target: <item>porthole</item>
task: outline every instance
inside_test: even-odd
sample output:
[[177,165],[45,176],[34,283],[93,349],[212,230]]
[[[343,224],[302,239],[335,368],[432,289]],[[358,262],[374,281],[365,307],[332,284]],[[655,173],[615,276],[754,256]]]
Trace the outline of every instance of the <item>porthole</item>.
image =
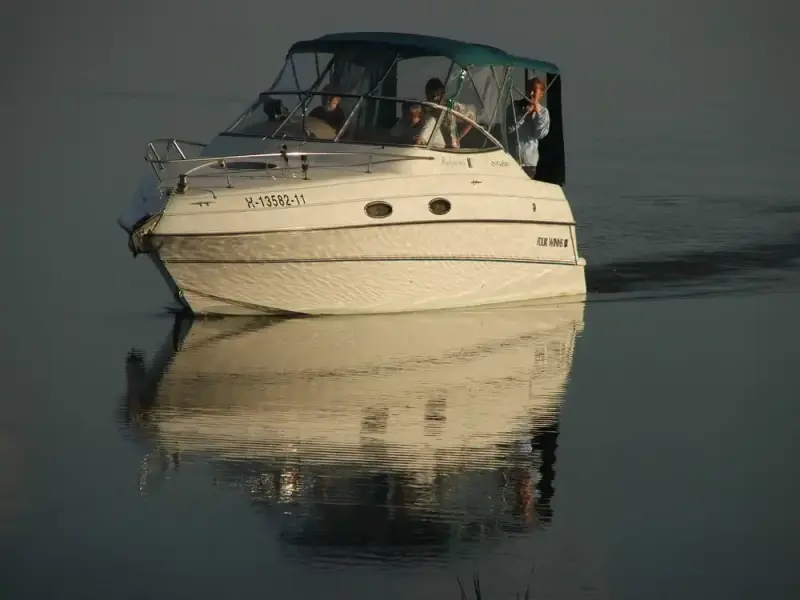
[[376,202],[372,202],[366,205],[365,211],[367,215],[373,218],[385,218],[392,214],[393,210],[391,206],[387,203],[378,201]]
[[451,203],[447,199],[443,198],[435,198],[429,202],[429,209],[433,214],[438,215],[443,215],[447,213],[451,210]]

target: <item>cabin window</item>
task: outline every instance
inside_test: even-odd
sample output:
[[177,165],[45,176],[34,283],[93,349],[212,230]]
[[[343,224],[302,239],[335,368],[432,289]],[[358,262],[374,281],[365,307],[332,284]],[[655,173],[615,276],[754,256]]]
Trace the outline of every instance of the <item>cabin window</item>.
[[300,123],[301,118],[294,118],[296,111],[303,103],[308,104],[307,91],[320,81],[327,82],[330,77],[330,69],[333,53],[302,52],[293,54],[285,61],[274,82],[267,92],[260,94],[255,103],[227,129],[225,133],[257,137],[268,137],[274,135],[279,127],[284,124],[288,125],[285,132],[288,139],[303,138],[305,134]]
[[[448,83],[447,97],[456,97],[456,102],[468,107],[473,111],[469,116],[505,146],[505,131],[502,125],[504,101],[504,86],[509,69],[505,67],[491,66],[473,66],[451,78]],[[481,149],[493,147],[494,144],[490,138],[473,129],[464,130],[459,145],[463,148]]]
[[[509,130],[524,109],[526,79],[536,76],[549,86],[542,102],[551,114],[550,132],[540,140],[536,179],[563,185],[565,178],[560,77],[555,70],[535,61],[505,54],[488,56],[468,49],[451,53],[464,65],[443,56],[419,56],[437,50],[436,44],[429,47],[400,43],[396,45],[381,39],[382,34],[375,34],[376,40],[367,35],[355,35],[352,41],[310,40],[291,52],[273,84],[223,133],[273,139],[392,146],[421,146],[451,152],[505,149],[519,161],[518,132]],[[426,97],[426,83],[434,77],[444,85],[444,95],[438,98]],[[496,57],[499,64],[469,65],[472,57],[478,62],[493,62]],[[548,69],[547,73],[527,70],[528,65]]]
[[373,218],[385,218],[391,215],[393,211],[392,206],[385,202],[378,201],[369,203],[365,207],[365,211],[367,215]]
[[416,99],[423,100],[425,95],[425,85],[431,78],[438,78],[444,83],[448,82],[450,76],[456,69],[450,59],[443,57],[431,57],[410,58],[397,61],[396,70],[396,96],[400,98]]
[[[498,98],[502,93],[501,87],[505,77],[505,68],[481,67],[466,71],[445,56],[401,58],[391,49],[349,48],[337,54],[298,52],[289,56],[274,83],[226,132],[230,134],[296,140],[314,140],[404,146],[423,146],[450,151],[491,149],[503,144],[502,131],[496,127]],[[436,78],[446,87],[444,96],[426,97],[426,82]],[[329,102],[330,97],[338,99],[338,106],[332,110]],[[486,132],[496,135],[496,142]]]
[[330,70],[329,65],[333,57],[332,53],[301,52],[294,53],[287,58],[278,76],[269,89],[270,92],[292,92],[296,94],[311,89],[321,77],[327,79],[327,74]]
[[[288,57],[272,86],[225,132],[230,134],[291,140],[307,140],[402,146],[420,146],[449,151],[474,151],[516,147],[508,137],[507,121],[514,116],[509,114],[509,68],[502,66],[473,66],[466,69],[446,57],[434,56],[403,58],[391,47],[363,47],[355,45],[334,53],[312,52],[295,52]],[[436,78],[444,85],[444,95],[426,96],[426,83]],[[524,89],[524,81],[513,87]]]
[[451,203],[447,199],[443,198],[435,198],[429,202],[429,208],[430,212],[436,215],[443,215],[447,213],[451,210]]
[[[496,123],[506,68],[475,69],[475,76],[444,57],[418,57],[392,61],[377,72],[382,74],[376,80],[370,95],[358,101],[345,127],[336,140],[357,143],[408,146],[424,145],[438,149],[471,151],[496,148],[503,143],[501,138],[495,141],[484,133],[493,129],[500,133]],[[437,95],[427,83],[436,81],[442,85],[443,95]]]

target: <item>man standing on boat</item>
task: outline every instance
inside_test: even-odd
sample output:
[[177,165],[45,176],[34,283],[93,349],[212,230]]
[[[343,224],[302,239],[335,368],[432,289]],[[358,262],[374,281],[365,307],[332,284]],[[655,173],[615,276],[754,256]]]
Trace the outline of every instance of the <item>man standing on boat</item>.
[[[541,100],[544,95],[546,87],[543,81],[537,78],[531,78],[526,85],[526,91],[528,98],[522,99],[514,103],[515,115],[515,123],[509,128],[509,133],[515,133],[518,141],[518,148],[517,157],[522,168],[531,179],[535,178],[536,167],[539,159],[539,140],[544,138],[548,134],[550,125],[550,116],[547,108],[541,105]],[[513,141],[510,145],[514,147]]]

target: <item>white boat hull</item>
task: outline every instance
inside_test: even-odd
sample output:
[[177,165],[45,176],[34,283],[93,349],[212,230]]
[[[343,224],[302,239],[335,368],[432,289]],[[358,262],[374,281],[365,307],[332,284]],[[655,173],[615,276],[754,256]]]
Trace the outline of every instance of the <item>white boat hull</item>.
[[[481,260],[421,260],[398,260],[274,263],[183,264],[169,267],[182,292],[184,300],[194,314],[279,314],[289,312],[313,315],[388,313],[493,305],[560,296],[578,296],[585,293],[582,267],[528,263],[504,263]],[[192,288],[202,283],[202,288]]]
[[[507,304],[536,299],[585,295],[584,266],[575,253],[571,227],[565,225],[525,223],[465,223],[451,222],[359,227],[295,232],[209,236],[153,236],[153,243],[159,247],[159,256],[194,314],[355,314],[388,313]],[[541,240],[558,240],[559,246],[541,245]]]
[[[211,173],[191,174],[187,191],[164,196],[154,178],[142,184],[132,207],[120,222],[129,232],[136,230],[174,294],[196,314],[240,315],[297,313],[306,315],[391,313],[498,305],[555,297],[585,295],[584,260],[579,256],[572,212],[561,187],[531,180],[500,151],[464,157],[442,157],[431,151],[407,149],[408,161],[397,161],[389,151],[372,148],[369,156],[341,154],[315,158],[308,178],[262,170],[243,171],[230,188],[224,169],[210,167]],[[378,217],[368,215],[368,207],[377,201],[392,207],[389,215]],[[434,214],[431,202],[445,200],[450,210]],[[231,151],[228,145],[206,150],[215,154]]]

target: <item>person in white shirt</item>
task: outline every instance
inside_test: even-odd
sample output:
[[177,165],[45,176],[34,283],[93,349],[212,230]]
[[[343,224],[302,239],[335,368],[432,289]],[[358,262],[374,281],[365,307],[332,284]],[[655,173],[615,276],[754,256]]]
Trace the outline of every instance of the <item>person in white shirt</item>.
[[[443,110],[437,110],[431,107],[425,107],[425,115],[422,130],[418,137],[417,144],[426,145],[429,138],[433,135],[432,147],[441,148],[447,147],[459,148],[461,139],[472,127],[468,125],[463,134],[459,134],[457,117],[451,113],[445,113],[437,129],[435,124]],[[445,86],[439,78],[432,78],[426,83],[425,92],[426,100],[444,107],[445,99]],[[459,102],[452,102],[452,109],[461,114],[475,120],[476,116],[474,108]]]

